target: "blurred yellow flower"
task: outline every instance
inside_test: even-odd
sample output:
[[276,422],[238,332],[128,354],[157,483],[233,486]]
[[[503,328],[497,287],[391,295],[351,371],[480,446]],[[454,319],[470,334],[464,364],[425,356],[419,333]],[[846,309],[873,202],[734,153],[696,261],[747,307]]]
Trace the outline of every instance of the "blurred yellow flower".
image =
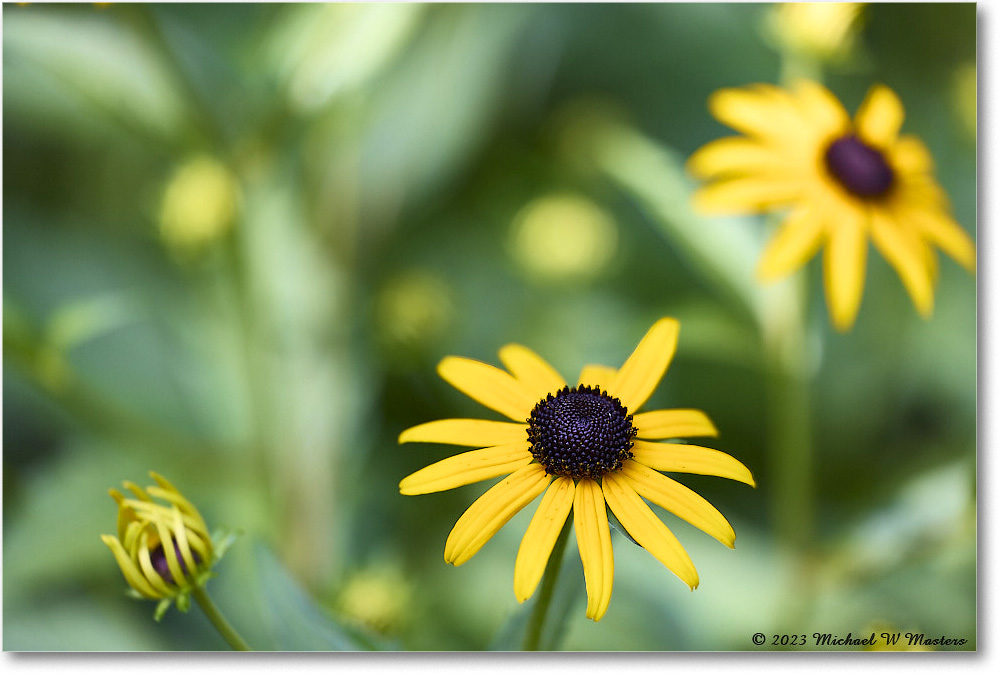
[[958,67],[953,77],[953,100],[957,115],[965,131],[969,134],[969,138],[974,142],[977,136],[977,66],[974,61],[965,63]]
[[410,584],[401,570],[394,564],[380,563],[371,567],[360,570],[351,575],[341,589],[338,601],[338,607],[344,614],[383,634],[390,634],[398,631],[407,620],[407,616],[413,593]]
[[617,225],[611,215],[586,197],[568,193],[547,195],[531,201],[514,218],[509,246],[516,261],[529,275],[544,281],[585,281],[600,273],[613,258],[618,244]]
[[[109,491],[118,505],[117,536],[101,535],[102,541],[111,549],[129,585],[138,596],[163,601],[157,611],[157,619],[175,599],[179,608],[186,612],[190,604],[189,593],[195,588],[203,585],[211,575],[211,568],[218,558],[205,523],[198,511],[172,484],[155,472],[149,473],[157,484],[143,489],[128,480],[122,484],[135,495],[132,499],[113,489]],[[167,503],[154,501],[154,497]]]
[[225,165],[208,156],[198,156],[187,161],[176,170],[166,187],[162,201],[160,215],[160,234],[166,244],[179,253],[186,254],[196,252],[223,235],[233,225],[239,198],[237,180]]
[[571,511],[588,594],[587,617],[599,621],[609,607],[613,580],[613,561],[607,505],[631,537],[693,589],[698,586],[698,574],[683,546],[643,500],[643,496],[733,548],[736,534],[724,516],[699,495],[659,471],[716,475],[755,485],[749,470],[736,459],[716,450],[693,445],[655,441],[690,436],[716,436],[716,428],[703,412],[690,409],[657,410],[634,414],[649,399],[673,358],[680,324],[669,317],[655,323],[621,369],[592,365],[584,366],[577,385],[570,387],[554,369],[530,349],[511,343],[498,352],[506,370],[462,357],[447,357],[438,365],[438,373],[453,386],[484,405],[514,420],[509,422],[474,419],[444,419],[418,425],[402,432],[398,441],[454,444],[481,448],[446,458],[401,480],[400,493],[408,495],[431,493],[509,474],[479,497],[458,520],[446,541],[445,561],[458,566],[469,560],[511,517],[544,493],[519,547],[514,570],[514,593],[520,603],[532,595],[540,581],[556,541]]
[[445,279],[431,271],[422,269],[409,269],[393,275],[378,292],[375,298],[373,315],[376,337],[395,353],[402,351],[409,352],[424,348],[442,335],[446,334],[453,319],[454,311],[454,302],[451,289]]
[[781,3],[773,6],[767,16],[767,27],[783,49],[823,60],[836,59],[849,51],[853,44],[863,4],[847,2],[799,2],[795,3]]
[[872,86],[852,122],[840,102],[825,87],[802,79],[789,90],[765,84],[714,92],[708,103],[715,118],[745,134],[711,141],[692,155],[687,166],[694,175],[713,181],[695,193],[695,206],[703,212],[736,213],[790,209],[759,261],[758,276],[764,282],[782,277],[802,266],[824,245],[824,278],[829,312],[835,328],[844,332],[853,326],[863,294],[868,238],[896,270],[921,316],[929,316],[933,307],[933,287],[937,271],[936,246],[970,270],[975,270],[976,252],[970,237],[952,218],[947,197],[934,178],[932,160],[924,144],[914,136],[899,134],[905,112],[895,93],[883,85]]

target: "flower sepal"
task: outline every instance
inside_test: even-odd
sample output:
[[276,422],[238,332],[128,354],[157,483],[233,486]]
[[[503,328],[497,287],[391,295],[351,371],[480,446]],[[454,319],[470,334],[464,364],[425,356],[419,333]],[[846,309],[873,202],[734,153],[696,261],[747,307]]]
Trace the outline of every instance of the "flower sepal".
[[615,515],[610,509],[607,509],[608,520],[612,531],[617,531],[633,544],[641,548],[641,546],[628,532]]

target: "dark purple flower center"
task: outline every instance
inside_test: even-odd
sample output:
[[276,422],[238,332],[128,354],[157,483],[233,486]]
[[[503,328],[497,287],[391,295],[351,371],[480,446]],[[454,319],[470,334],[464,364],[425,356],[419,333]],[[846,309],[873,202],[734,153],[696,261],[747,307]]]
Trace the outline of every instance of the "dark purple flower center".
[[531,455],[545,468],[546,473],[577,478],[587,477],[597,479],[607,473],[619,470],[625,460],[632,457],[631,449],[637,432],[632,423],[632,417],[618,399],[611,396],[599,388],[582,385],[574,388],[565,387],[554,394],[549,394],[534,407],[528,420],[528,439],[531,444]]
[[849,134],[832,142],[827,149],[825,155],[826,166],[831,175],[848,191],[861,198],[873,198],[885,195],[893,185],[895,176],[893,171],[880,151],[866,144],[854,135]]
[[[169,568],[162,544],[149,552],[152,565],[158,574],[168,583],[176,584]],[[179,548],[178,544],[174,541],[173,546],[176,558],[180,566],[182,572],[186,575],[188,571],[186,564]],[[196,552],[192,550],[191,553],[196,565],[201,562],[200,558]]]

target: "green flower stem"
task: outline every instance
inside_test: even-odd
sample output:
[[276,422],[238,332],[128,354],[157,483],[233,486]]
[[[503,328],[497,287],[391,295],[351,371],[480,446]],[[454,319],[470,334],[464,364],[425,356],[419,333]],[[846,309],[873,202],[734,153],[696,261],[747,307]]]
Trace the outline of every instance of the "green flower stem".
[[797,274],[769,292],[763,322],[763,332],[767,363],[770,418],[770,469],[774,482],[774,518],[778,539],[798,551],[809,547],[813,526],[813,471],[810,390],[810,345],[805,325],[806,291],[804,274]]
[[776,539],[796,560],[783,613],[790,627],[805,620],[809,599],[813,597],[815,541],[815,476],[811,394],[811,382],[815,349],[806,326],[807,288],[805,274],[799,273],[769,291],[762,321],[766,360],[769,420],[768,467],[772,485],[772,517]]
[[525,637],[522,647],[523,651],[538,651],[541,639],[542,631],[560,571],[571,525],[571,519],[567,518],[554,546],[544,572],[540,591],[526,630]]
[[234,651],[253,651],[247,643],[223,616],[202,586],[197,586],[191,593],[209,620]]

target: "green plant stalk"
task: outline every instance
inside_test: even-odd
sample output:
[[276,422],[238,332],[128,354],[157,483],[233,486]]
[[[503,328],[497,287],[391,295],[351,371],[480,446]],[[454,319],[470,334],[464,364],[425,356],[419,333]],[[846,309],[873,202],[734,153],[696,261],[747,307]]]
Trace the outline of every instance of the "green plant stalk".
[[544,572],[539,596],[534,607],[526,630],[525,637],[522,647],[523,651],[538,651],[542,632],[551,602],[558,577],[561,569],[571,524],[571,520],[568,517],[555,543]]
[[771,488],[771,514],[776,541],[790,553],[797,562],[789,586],[784,615],[790,627],[805,619],[809,598],[813,597],[815,540],[815,476],[811,394],[812,350],[806,325],[806,277],[801,272],[769,291],[761,320],[764,341],[768,406],[768,459]]
[[191,593],[209,620],[234,651],[254,651],[223,616],[202,586],[197,586]]

